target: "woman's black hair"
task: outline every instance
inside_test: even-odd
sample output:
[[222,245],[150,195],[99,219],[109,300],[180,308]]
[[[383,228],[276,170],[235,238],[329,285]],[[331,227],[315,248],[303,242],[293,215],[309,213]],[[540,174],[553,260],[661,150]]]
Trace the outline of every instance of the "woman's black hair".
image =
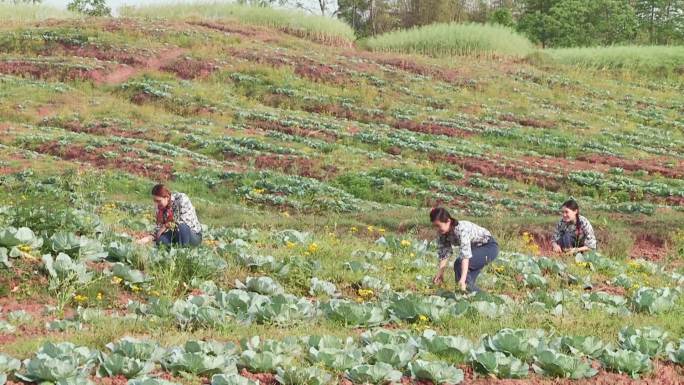
[[445,208],[439,207],[434,207],[430,212],[430,221],[433,222],[438,221],[444,223],[451,221],[451,226],[452,228],[458,225],[458,221],[450,215],[450,214]]
[[561,205],[562,209],[563,207],[577,212],[577,217],[575,222],[576,230],[576,234],[579,238],[579,236],[581,232],[580,213],[580,209],[579,205],[574,199],[570,198]]

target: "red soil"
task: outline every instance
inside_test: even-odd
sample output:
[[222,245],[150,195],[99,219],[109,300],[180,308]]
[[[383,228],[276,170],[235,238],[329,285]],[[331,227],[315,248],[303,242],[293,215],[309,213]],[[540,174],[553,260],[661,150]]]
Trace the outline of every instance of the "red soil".
[[249,373],[246,369],[242,369],[240,375],[254,381],[258,381],[260,384],[267,385],[276,385],[279,383],[276,379],[274,374],[268,373]]
[[419,123],[409,120],[397,120],[394,124],[395,127],[421,133],[436,135],[442,135],[452,137],[468,137],[473,135],[473,133],[455,128],[441,125],[429,122]]
[[0,73],[39,79],[56,79],[60,81],[87,80],[96,78],[101,70],[97,70],[77,67],[61,67],[51,63],[20,60],[10,60],[6,61],[0,61]]
[[293,173],[300,176],[309,177],[317,179],[326,179],[333,178],[336,174],[337,168],[333,166],[321,166],[310,159],[294,156],[268,155],[257,156],[255,162],[255,166],[260,169],[279,170],[288,173]]
[[511,114],[508,114],[500,116],[500,120],[510,122],[514,122],[524,126],[539,128],[552,128],[556,126],[556,123],[552,121],[541,120],[525,117],[519,117]]
[[284,54],[271,51],[257,51],[231,48],[229,51],[230,55],[241,59],[260,64],[264,64],[275,67],[291,66],[297,75],[311,80],[315,82],[320,82],[338,85],[349,84],[355,83],[349,72],[342,68],[339,68],[304,57],[289,56]]
[[[397,55],[358,51],[349,51],[342,54],[347,57],[356,58],[360,57],[369,60],[378,65],[387,66],[411,73],[425,76],[429,76],[446,82],[458,85],[471,85],[465,74],[453,69],[449,69],[423,64],[409,58]],[[367,72],[367,68],[362,71]]]
[[128,379],[121,375],[117,375],[119,376],[109,377],[100,377],[94,376],[91,378],[93,382],[97,385],[125,385],[128,383]]
[[298,75],[316,82],[321,82],[339,85],[352,82],[350,77],[345,73],[329,65],[317,63],[297,63],[295,67],[294,72]]
[[187,80],[201,78],[205,78],[215,71],[218,67],[210,62],[193,59],[185,57],[184,58],[180,58],[170,63],[165,64],[161,66],[161,70],[174,73],[179,77]]
[[618,167],[630,171],[634,171],[643,170],[647,171],[651,174],[657,173],[670,178],[684,178],[684,161],[676,161],[677,163],[672,168],[663,166],[665,160],[659,158],[640,160],[630,160],[612,156],[596,154],[589,154],[578,157],[579,160],[583,160],[592,163],[598,163],[607,165],[613,167]]
[[479,173],[485,176],[499,177],[534,184],[548,190],[557,191],[561,186],[561,181],[555,178],[538,175],[524,173],[521,166],[508,164],[503,161],[494,159],[494,160],[466,157],[451,155],[430,155],[431,160],[454,165],[458,165],[468,172]]
[[173,48],[162,52],[157,57],[149,58],[142,63],[132,67],[127,65],[120,66],[114,71],[106,73],[99,73],[93,79],[96,83],[112,85],[123,83],[132,77],[143,71],[150,70],[158,70],[172,62],[186,51],[181,48]]
[[150,177],[159,180],[171,180],[173,173],[173,165],[168,163],[164,164],[155,164],[148,160],[137,160],[138,155],[134,153],[120,153],[115,157],[112,158],[104,157],[103,154],[109,151],[117,151],[119,147],[113,146],[109,146],[98,148],[91,152],[87,151],[84,146],[76,144],[71,144],[67,147],[63,147],[59,144],[55,142],[46,142],[38,147],[36,151],[49,154],[54,155],[66,160],[83,162],[104,169],[115,169],[146,177]]
[[61,127],[73,132],[86,133],[101,136],[115,136],[131,138],[145,138],[146,136],[145,132],[141,131],[126,130],[116,125],[100,122],[94,122],[85,126],[80,120],[73,120],[64,122],[51,120],[52,119],[46,119],[41,122],[41,126],[54,126]]
[[653,261],[658,261],[665,257],[668,253],[668,249],[664,240],[655,235],[642,233],[638,235],[637,234],[635,242],[630,251],[629,256],[632,258],[641,258]]
[[324,140],[328,142],[334,142],[338,137],[333,133],[325,131],[319,131],[302,128],[301,127],[285,126],[276,121],[270,121],[255,119],[249,121],[249,125],[264,130],[282,132],[293,135],[304,137],[310,137]]

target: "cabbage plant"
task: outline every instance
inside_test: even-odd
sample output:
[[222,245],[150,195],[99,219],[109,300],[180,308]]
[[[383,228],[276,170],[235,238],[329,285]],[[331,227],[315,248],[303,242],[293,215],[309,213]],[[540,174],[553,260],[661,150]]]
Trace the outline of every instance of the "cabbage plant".
[[669,288],[661,288],[655,289],[648,287],[640,287],[632,297],[632,305],[637,312],[652,314],[660,314],[669,311],[674,307],[677,296],[676,292]]
[[332,379],[332,375],[329,373],[317,367],[297,367],[289,366],[285,368],[277,368],[277,375],[275,377],[279,384],[284,385],[324,385],[329,384]]
[[210,341],[187,341],[183,347],[178,347],[170,349],[161,361],[162,367],[173,374],[177,374],[182,372],[195,374],[201,376],[207,376],[222,373],[228,374],[233,373],[237,373],[235,350],[233,345]]
[[34,357],[24,361],[25,372],[14,374],[19,378],[28,382],[42,382],[59,383],[62,385],[72,385],[89,383],[87,376],[91,369],[97,357],[97,352],[91,350],[86,347],[80,347],[68,342],[56,343],[47,342],[43,344]]
[[568,378],[578,380],[576,379],[589,378],[597,374],[597,371],[591,367],[590,363],[578,357],[561,353],[548,349],[542,351],[535,355],[535,362],[532,367],[536,373],[552,377]]
[[21,363],[20,361],[4,354],[0,354],[0,385],[4,385],[7,379],[8,375],[12,372],[19,370]]
[[439,336],[434,330],[426,330],[423,334],[421,341],[422,348],[433,354],[443,357],[447,357],[457,362],[464,362],[470,355],[471,351],[474,347],[472,342],[468,339],[460,336]]
[[668,333],[659,328],[647,326],[642,328],[635,328],[630,326],[622,329],[619,334],[619,343],[621,348],[640,352],[650,357],[654,357],[663,353],[665,346],[665,340],[667,339]]
[[460,384],[464,379],[464,374],[462,370],[444,362],[438,361],[431,361],[417,360],[409,363],[409,371],[414,379],[431,381],[434,384]]
[[640,374],[650,372],[652,369],[652,364],[648,355],[635,351],[621,349],[617,350],[606,350],[600,358],[603,365],[609,370],[630,375],[634,378],[638,378]]
[[402,374],[400,371],[393,369],[391,365],[384,363],[378,363],[374,365],[364,364],[355,366],[347,371],[346,375],[353,383],[362,384],[372,384],[381,385],[396,382],[402,378]]
[[529,368],[528,364],[513,356],[510,356],[500,352],[482,351],[484,352],[474,352],[472,358],[472,364],[476,372],[487,375],[492,375],[498,378],[509,378],[518,379],[527,377],[529,372]]

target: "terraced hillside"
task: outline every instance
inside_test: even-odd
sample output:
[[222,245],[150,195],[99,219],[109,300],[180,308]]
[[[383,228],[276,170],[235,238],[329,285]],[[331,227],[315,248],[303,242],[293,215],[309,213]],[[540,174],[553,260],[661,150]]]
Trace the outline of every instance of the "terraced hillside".
[[[315,383],[311,378],[360,383],[424,381],[509,384],[505,378],[528,377],[528,383],[634,383],[679,384],[682,380],[684,212],[684,85],[681,76],[658,77],[639,73],[579,69],[529,58],[491,57],[438,58],[366,52],[345,39],[330,39],[227,21],[105,18],[6,23],[0,30],[0,353],[37,362],[10,375],[10,384],[20,381],[58,381],[37,375],[39,365],[66,360],[74,371],[68,380],[113,384],[143,374],[185,384],[240,385],[231,370],[266,383]],[[453,279],[439,289],[430,284],[436,259],[426,209],[440,204],[493,230],[506,252],[481,278],[489,294],[453,295]],[[134,245],[131,240],[152,227],[150,189],[158,181],[190,195],[207,230],[201,249],[158,251]],[[571,195],[577,199],[598,232],[601,254],[546,258],[559,205]],[[119,369],[111,357],[130,348],[153,352],[157,348],[104,346],[128,335],[157,341],[167,352],[136,359],[141,371]],[[92,351],[73,353],[71,346],[49,347],[34,356],[45,341],[68,341],[107,353],[96,359]],[[15,365],[0,354],[0,381]],[[222,344],[195,343],[191,340],[220,340]]]

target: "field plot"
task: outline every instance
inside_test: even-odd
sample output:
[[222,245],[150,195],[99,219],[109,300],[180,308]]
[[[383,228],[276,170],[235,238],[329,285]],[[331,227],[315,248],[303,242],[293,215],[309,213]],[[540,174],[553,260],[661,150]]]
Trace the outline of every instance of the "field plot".
[[[275,13],[270,20],[210,17],[217,10],[209,6],[196,15],[174,17],[154,10],[129,10],[127,18],[25,20],[0,27],[0,384],[49,383],[64,385],[278,384],[684,384],[684,267],[684,99],[682,78],[669,71],[657,75],[582,63],[582,51],[557,51],[561,63],[536,63],[530,57],[482,55],[441,58],[389,52],[375,45],[372,52],[352,45],[350,31],[339,25],[321,27],[314,18],[292,26]],[[468,296],[455,292],[453,275],[440,288],[432,285],[437,250],[427,217],[428,208],[439,204],[492,230],[504,251],[479,279],[486,292]],[[206,228],[202,245],[194,249],[156,250],[132,242],[155,226],[149,189],[160,181],[191,197]],[[561,202],[575,196],[597,231],[600,254],[551,256],[549,242]]]

